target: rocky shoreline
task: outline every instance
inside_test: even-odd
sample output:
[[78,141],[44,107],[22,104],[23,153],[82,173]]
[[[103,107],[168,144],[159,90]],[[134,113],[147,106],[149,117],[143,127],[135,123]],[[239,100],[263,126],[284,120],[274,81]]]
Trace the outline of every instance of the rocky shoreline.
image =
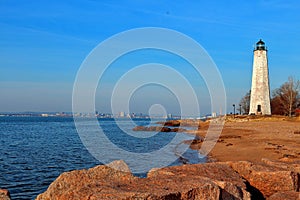
[[[133,177],[125,163],[119,160],[109,166],[99,166],[86,170],[80,170],[64,173],[51,184],[46,192],[38,196],[37,200],[56,199],[125,199],[129,200],[138,199],[157,200],[172,199],[226,199],[264,199],[277,200],[285,199],[294,200],[299,199],[300,175],[300,134],[300,120],[291,121],[285,118],[264,118],[252,117],[248,118],[227,118],[224,128],[213,150],[209,155],[215,162],[168,167],[150,170],[146,178]],[[193,149],[200,149],[210,122],[185,121],[179,125],[178,120],[169,122],[167,126],[172,127],[172,122],[177,129],[182,124],[193,126],[197,128],[188,132],[197,136],[194,141],[187,141]]]
[[[292,120],[283,117],[275,118],[266,118],[249,117],[245,118],[227,118],[222,132],[215,146],[209,155],[210,162],[203,164],[189,164],[158,169],[152,169],[145,178],[139,178],[132,175],[127,165],[122,161],[115,161],[108,166],[102,165],[93,168],[62,173],[49,187],[46,191],[38,196],[37,200],[94,199],[145,199],[149,200],[186,199],[263,199],[278,200],[284,199],[293,200],[300,199],[300,119]],[[197,129],[186,131],[198,137],[191,141],[186,141],[192,149],[199,150],[209,126],[209,122],[194,121],[184,121]],[[0,199],[6,200],[10,198],[7,190],[0,190]],[[168,126],[172,130],[172,121],[161,126]],[[180,128],[178,121],[174,121],[174,128]]]
[[100,199],[121,199],[132,200],[136,199],[159,200],[172,199],[176,200],[199,199],[241,199],[245,200],[256,199],[268,199],[272,200],[287,199],[299,199],[300,165],[294,164],[289,164],[264,160],[264,164],[255,164],[247,161],[229,162],[219,162],[168,167],[159,169],[154,169],[149,172],[146,178],[141,178],[135,177],[128,171],[129,169],[123,161],[116,161],[108,166],[102,165],[86,170],[77,170],[61,174],[49,187],[47,191],[37,197],[37,200],[43,200]]

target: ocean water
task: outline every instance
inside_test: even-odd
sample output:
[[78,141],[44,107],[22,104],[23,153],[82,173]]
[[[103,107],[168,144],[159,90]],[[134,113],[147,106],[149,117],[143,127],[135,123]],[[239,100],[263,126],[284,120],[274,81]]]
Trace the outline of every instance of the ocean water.
[[[73,118],[61,117],[0,117],[0,188],[4,188],[10,191],[12,199],[33,199],[39,194],[45,191],[52,182],[63,172],[79,169],[88,168],[101,164],[102,163],[91,155],[82,142],[79,135],[76,130]],[[100,119],[99,124],[105,133],[107,138],[120,148],[129,152],[139,153],[152,152],[158,150],[168,144],[174,137],[176,133],[158,133],[149,138],[138,138],[128,135],[116,125],[115,121],[111,119]],[[205,158],[200,158],[198,152],[189,149],[181,156],[177,155],[176,149],[180,144],[173,144],[170,151],[160,155],[159,160],[167,159],[174,155],[179,158],[169,165],[180,165],[184,162],[193,163],[205,162]],[[126,120],[117,121],[124,128],[129,131],[133,128],[133,124]],[[149,125],[150,121],[141,119],[133,121],[135,125]],[[89,127],[89,119],[82,119],[84,125]],[[181,133],[186,140],[194,137]],[[142,173],[135,175],[143,177],[147,175]],[[144,162],[135,162],[140,165]],[[145,132],[140,132],[140,134],[145,134]],[[105,152],[105,149],[100,150]]]

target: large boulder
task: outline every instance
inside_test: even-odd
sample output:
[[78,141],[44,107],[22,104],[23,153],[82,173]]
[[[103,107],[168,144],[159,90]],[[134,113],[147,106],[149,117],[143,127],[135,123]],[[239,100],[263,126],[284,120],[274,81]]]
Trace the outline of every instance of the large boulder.
[[8,190],[4,189],[0,189],[0,200],[10,200],[10,194]]
[[155,169],[151,170],[148,174],[148,179],[150,180],[154,178],[158,179],[167,180],[173,180],[178,182],[178,178],[182,182],[186,182],[186,184],[189,188],[194,183],[203,181],[218,186],[219,190],[217,197],[217,199],[251,199],[251,194],[246,191],[247,187],[247,182],[242,178],[231,168],[227,165],[223,163],[208,163],[204,164],[199,164],[168,167],[160,169]]
[[126,185],[136,179],[130,172],[127,172],[116,170],[117,167],[114,163],[114,168],[109,167],[104,165],[100,165],[90,169],[77,170],[63,173],[51,184],[46,192],[42,194],[37,196],[37,199],[42,200],[55,200],[90,199],[107,199],[112,198],[117,199],[121,199],[125,195],[117,191],[122,191],[124,184]]
[[237,162],[227,162],[228,165],[238,173],[245,179],[247,180],[252,187],[260,191],[264,196],[264,197],[268,197],[277,192],[283,192],[292,191],[299,192],[299,184],[300,182],[299,177],[299,173],[295,171],[290,171],[290,168],[282,167],[286,165],[281,164],[281,168],[276,162],[276,165],[265,165],[254,164],[250,162],[246,161],[241,161]]

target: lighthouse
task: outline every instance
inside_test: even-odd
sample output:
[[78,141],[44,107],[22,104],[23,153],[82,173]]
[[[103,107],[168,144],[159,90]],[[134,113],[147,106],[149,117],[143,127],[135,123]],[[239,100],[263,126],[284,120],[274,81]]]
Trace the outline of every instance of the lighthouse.
[[269,78],[268,66],[267,49],[264,42],[261,40],[256,43],[254,50],[253,66],[252,79],[251,93],[250,100],[250,106],[249,115],[271,115],[270,97]]

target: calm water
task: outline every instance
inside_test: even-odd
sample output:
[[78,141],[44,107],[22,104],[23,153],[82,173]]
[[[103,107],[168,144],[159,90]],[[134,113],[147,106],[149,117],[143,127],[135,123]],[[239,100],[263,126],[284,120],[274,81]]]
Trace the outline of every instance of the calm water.
[[[10,191],[12,199],[33,199],[39,194],[45,191],[51,182],[52,182],[63,172],[72,170],[92,167],[101,163],[92,156],[83,145],[77,132],[72,118],[52,117],[45,118],[43,117],[0,117],[0,188],[5,188]],[[133,137],[129,137],[120,130],[113,120],[100,120],[100,124],[103,130],[107,133],[107,137],[118,146],[128,151],[137,152],[145,152],[157,150],[167,144],[174,137],[175,133],[159,133],[150,139],[138,139]],[[204,160],[199,159],[196,151],[189,150],[183,155],[191,163],[206,162]],[[133,129],[132,124],[125,120],[120,122],[129,130]],[[138,125],[145,125],[149,124],[149,120],[138,120],[134,122]],[[180,165],[183,159],[179,159],[170,165]],[[170,154],[175,154],[175,152],[169,152],[162,156],[162,159]],[[191,139],[191,136],[186,135],[186,139]],[[142,177],[146,174],[138,174]],[[88,125],[88,119],[85,119],[87,123]]]

